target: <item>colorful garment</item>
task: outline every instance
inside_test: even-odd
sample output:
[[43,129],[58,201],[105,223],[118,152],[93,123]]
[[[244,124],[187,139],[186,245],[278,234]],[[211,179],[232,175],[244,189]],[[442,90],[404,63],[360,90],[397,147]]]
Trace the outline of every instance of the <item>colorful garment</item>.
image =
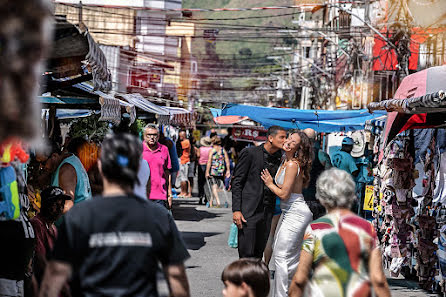
[[371,296],[371,286],[368,271],[368,262],[371,251],[378,246],[378,241],[376,233],[372,224],[348,211],[339,211],[328,214],[313,222],[309,225],[304,235],[303,250],[313,255],[313,275],[306,289],[312,292],[306,292],[306,296],[341,297],[348,297],[353,296],[357,297],[366,296]]
[[225,172],[226,168],[225,163],[225,156],[222,148],[220,151],[213,149],[211,153],[212,153],[212,157],[210,175],[213,176],[223,176]]

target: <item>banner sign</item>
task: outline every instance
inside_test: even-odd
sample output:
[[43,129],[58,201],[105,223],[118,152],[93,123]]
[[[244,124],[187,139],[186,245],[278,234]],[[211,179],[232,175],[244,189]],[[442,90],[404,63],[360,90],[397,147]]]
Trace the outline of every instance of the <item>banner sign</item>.
[[267,137],[266,136],[267,132],[268,131],[261,127],[234,127],[232,132],[232,136],[233,140],[250,141],[255,141],[262,142],[266,141]]

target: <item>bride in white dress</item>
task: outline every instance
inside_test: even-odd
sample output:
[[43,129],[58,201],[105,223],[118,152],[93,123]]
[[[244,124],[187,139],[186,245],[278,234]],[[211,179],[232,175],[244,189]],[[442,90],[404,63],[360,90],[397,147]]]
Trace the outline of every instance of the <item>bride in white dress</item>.
[[275,235],[273,249],[274,253],[275,275],[274,280],[275,284],[275,288],[272,296],[287,297],[292,278],[296,271],[299,261],[304,232],[309,223],[312,221],[312,214],[303,197],[302,190],[309,181],[309,173],[311,169],[312,157],[312,145],[307,135],[301,131],[293,130],[289,135],[283,146],[284,155],[285,157],[275,177],[274,182],[272,177],[266,169],[262,172],[261,177],[267,187],[277,195],[281,200],[282,217]]

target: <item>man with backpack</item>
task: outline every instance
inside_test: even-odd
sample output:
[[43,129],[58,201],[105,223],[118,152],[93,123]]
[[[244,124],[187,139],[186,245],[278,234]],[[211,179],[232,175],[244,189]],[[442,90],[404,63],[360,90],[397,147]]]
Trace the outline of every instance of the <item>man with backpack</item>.
[[[212,194],[215,198],[217,203],[217,207],[221,207],[220,202],[218,195],[219,190],[224,183],[224,179],[230,177],[230,166],[229,159],[228,155],[221,145],[221,137],[215,136],[212,141],[213,147],[209,154],[209,156],[206,171],[206,178],[208,178],[212,188]],[[209,206],[212,207],[213,205],[213,200],[212,196],[209,202]]]

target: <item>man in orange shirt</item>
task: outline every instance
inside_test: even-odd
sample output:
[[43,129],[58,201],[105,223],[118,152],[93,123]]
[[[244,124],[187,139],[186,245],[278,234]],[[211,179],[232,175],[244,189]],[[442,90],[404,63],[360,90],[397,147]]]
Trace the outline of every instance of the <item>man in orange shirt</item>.
[[181,191],[179,196],[187,197],[189,196],[188,191],[189,184],[188,183],[188,172],[190,160],[190,156],[191,146],[190,141],[187,139],[185,131],[180,131],[179,135],[179,139],[181,146],[182,150],[182,154],[180,158],[180,170],[178,174],[177,178],[181,183]]

